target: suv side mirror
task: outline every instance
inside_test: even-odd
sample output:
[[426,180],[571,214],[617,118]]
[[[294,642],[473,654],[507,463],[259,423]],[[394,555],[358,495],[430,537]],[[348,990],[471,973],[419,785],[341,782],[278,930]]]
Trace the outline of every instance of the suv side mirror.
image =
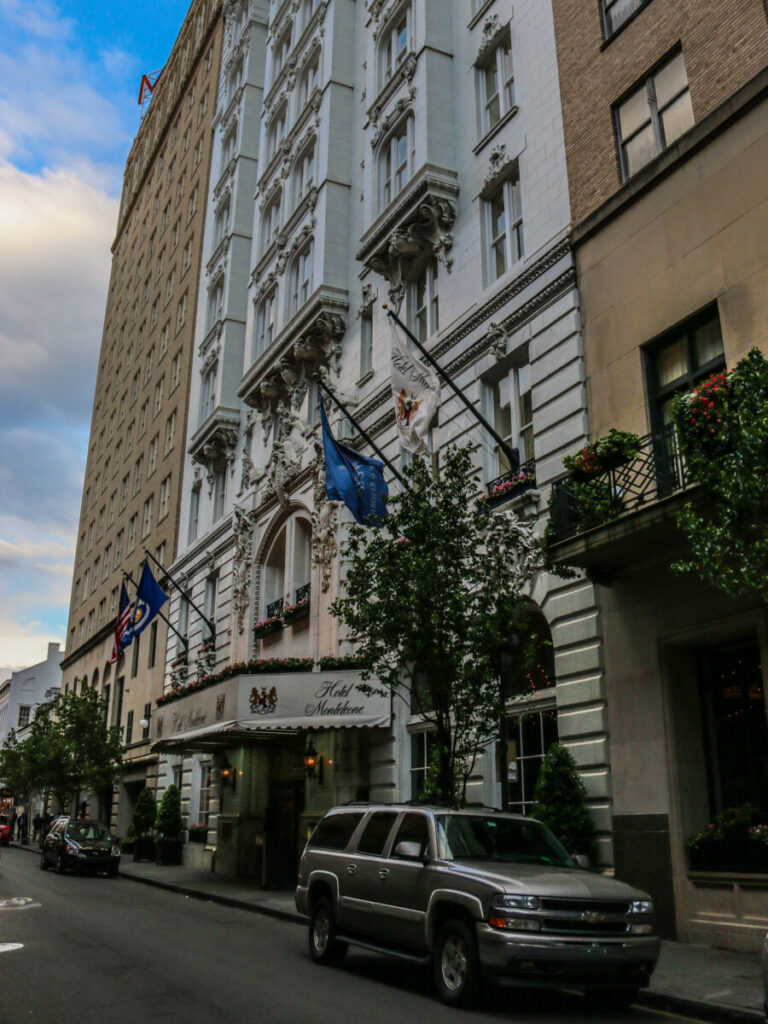
[[412,841],[402,841],[396,845],[394,852],[395,856],[403,859],[424,861],[427,859],[422,853],[422,844]]
[[571,856],[575,866],[585,870],[590,871],[592,868],[591,862],[588,856],[583,854],[576,854]]

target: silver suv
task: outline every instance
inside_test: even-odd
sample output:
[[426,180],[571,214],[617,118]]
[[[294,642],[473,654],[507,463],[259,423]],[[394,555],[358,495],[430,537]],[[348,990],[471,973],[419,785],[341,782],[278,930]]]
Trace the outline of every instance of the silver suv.
[[501,977],[514,983],[583,989],[604,1007],[621,1008],[632,1002],[640,988],[647,986],[659,953],[659,941],[654,932],[653,905],[648,895],[620,882],[580,868],[550,831],[534,819],[498,812],[390,805],[351,804],[332,809],[318,824],[307,843],[299,865],[296,905],[309,919],[309,951],[316,964],[340,963],[349,944],[432,964],[438,995],[449,1005],[470,1005],[478,996],[482,975]]

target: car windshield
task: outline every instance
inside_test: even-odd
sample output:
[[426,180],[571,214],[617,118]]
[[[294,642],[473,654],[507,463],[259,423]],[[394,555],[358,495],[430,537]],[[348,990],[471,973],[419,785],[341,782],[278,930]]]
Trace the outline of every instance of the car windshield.
[[88,823],[77,823],[68,825],[67,836],[76,842],[97,841],[109,841],[113,838],[108,829],[99,825]]
[[535,821],[488,815],[446,814],[437,816],[438,857],[445,860],[491,860],[501,862],[543,864],[573,868],[574,863],[562,844],[540,823]]

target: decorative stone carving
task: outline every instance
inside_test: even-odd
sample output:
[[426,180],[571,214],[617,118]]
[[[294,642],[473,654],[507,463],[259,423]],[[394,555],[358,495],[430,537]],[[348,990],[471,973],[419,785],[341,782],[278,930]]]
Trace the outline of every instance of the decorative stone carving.
[[276,425],[272,451],[267,465],[268,479],[267,493],[275,495],[281,507],[287,508],[289,500],[285,485],[301,470],[301,459],[305,446],[303,436],[303,426],[299,417],[289,403],[280,398],[275,411]]
[[312,515],[312,538],[311,559],[313,567],[319,568],[321,573],[321,589],[324,594],[330,589],[332,571],[338,551],[338,545],[336,537],[337,529],[337,510],[327,496],[325,482],[325,461],[322,441],[317,436],[313,443],[315,454],[313,465],[314,487],[313,485],[314,508]]
[[413,267],[421,262],[425,255],[432,254],[450,271],[453,263],[451,254],[453,235],[449,230],[455,220],[456,206],[453,201],[428,195],[417,207],[415,218],[392,230],[385,253],[376,253],[368,262],[368,266],[387,280],[389,284],[389,299],[395,309],[399,310],[404,293],[404,281],[408,279]]
[[[371,123],[376,127],[384,108],[389,99],[394,95],[401,84],[408,83],[408,100],[413,101],[416,95],[416,90],[413,82],[417,65],[417,56],[411,52],[406,58],[381,92],[376,103],[372,107],[369,113]],[[405,96],[398,101],[401,113],[404,108]],[[392,123],[390,118],[387,123]]]
[[493,514],[486,536],[486,548],[490,551],[505,551],[509,553],[507,560],[514,580],[514,588],[524,592],[541,570],[543,563],[541,546],[536,535],[534,523],[520,518],[511,510]]
[[484,178],[482,190],[484,192],[490,188],[498,181],[504,177],[515,163],[515,158],[507,154],[506,145],[502,143],[494,146],[491,150],[488,170]]
[[248,446],[244,445],[242,452],[241,467],[241,478],[239,488],[237,492],[237,497],[239,497],[255,482],[255,465],[248,450]]
[[358,318],[364,314],[370,313],[371,309],[378,298],[378,291],[372,285],[367,283],[362,288],[361,301],[358,313]]
[[237,430],[232,428],[216,424],[200,448],[193,453],[192,458],[193,462],[202,466],[205,472],[209,498],[213,492],[216,472],[223,464],[229,467],[230,473],[234,473],[234,466],[236,457],[235,448],[237,441]]
[[508,342],[509,336],[507,330],[501,325],[491,321],[488,326],[488,330],[486,336],[486,340],[490,344],[491,350],[496,359],[502,359],[507,353]]
[[386,134],[390,127],[404,115],[406,111],[412,108],[413,99],[410,95],[407,97],[400,97],[383,119],[371,136],[371,145],[374,149],[378,144],[382,137]]
[[243,634],[245,617],[249,608],[253,544],[253,538],[251,518],[248,512],[234,504],[234,540],[233,563],[232,602],[234,610],[239,634]]
[[477,58],[478,62],[484,60],[488,52],[493,46],[500,31],[500,23],[498,14],[493,14],[487,16],[483,24],[482,37]]

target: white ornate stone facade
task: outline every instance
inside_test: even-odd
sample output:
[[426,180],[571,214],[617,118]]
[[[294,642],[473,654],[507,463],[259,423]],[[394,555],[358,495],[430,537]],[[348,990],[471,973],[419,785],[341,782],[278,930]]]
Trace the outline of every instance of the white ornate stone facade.
[[[494,417],[494,395],[524,388],[528,423],[516,394],[511,430],[534,480],[514,509],[543,531],[549,482],[562,471],[561,459],[588,436],[575,269],[568,241],[570,221],[552,15],[547,4],[496,0],[474,19],[460,0],[356,3],[351,0],[284,0],[268,4],[229,2],[218,112],[221,178],[213,174],[208,210],[209,268],[199,308],[198,394],[192,395],[177,571],[185,572],[197,602],[215,579],[216,667],[256,657],[320,657],[350,653],[339,624],[328,612],[343,574],[339,550],[351,514],[325,499],[317,415],[318,375],[335,391],[393,463],[400,464],[389,385],[389,334],[383,302],[387,300],[422,331],[434,355],[488,418]],[[584,579],[564,581],[539,573],[529,592],[553,634],[557,685],[523,699],[520,710],[557,709],[559,732],[583,770],[600,836],[603,861],[610,862],[610,789],[598,618],[592,586]],[[411,722],[397,706],[391,731],[373,730],[355,747],[328,739],[326,757],[343,749],[361,768],[365,792],[376,798],[411,798]],[[469,436],[480,445],[478,458],[486,484],[502,473],[493,442],[445,388],[433,447]],[[254,640],[251,628],[307,593],[308,617]],[[491,805],[500,799],[491,757],[475,772],[470,798]],[[306,814],[358,793],[345,775],[343,784],[308,798]],[[486,90],[490,60],[505,74],[497,112]],[[230,245],[216,237],[223,201],[230,201]],[[497,258],[498,202],[504,203],[504,266]],[[217,374],[212,395],[205,352],[215,342]],[[210,496],[194,479],[193,461],[213,478]],[[191,650],[204,638],[193,613],[188,624]],[[338,414],[328,409],[336,436],[350,436]],[[239,84],[227,78],[242,57],[245,71]],[[234,124],[239,125],[235,150],[226,148]],[[174,595],[170,617],[179,619],[179,599]],[[222,295],[221,313],[208,304]]]

